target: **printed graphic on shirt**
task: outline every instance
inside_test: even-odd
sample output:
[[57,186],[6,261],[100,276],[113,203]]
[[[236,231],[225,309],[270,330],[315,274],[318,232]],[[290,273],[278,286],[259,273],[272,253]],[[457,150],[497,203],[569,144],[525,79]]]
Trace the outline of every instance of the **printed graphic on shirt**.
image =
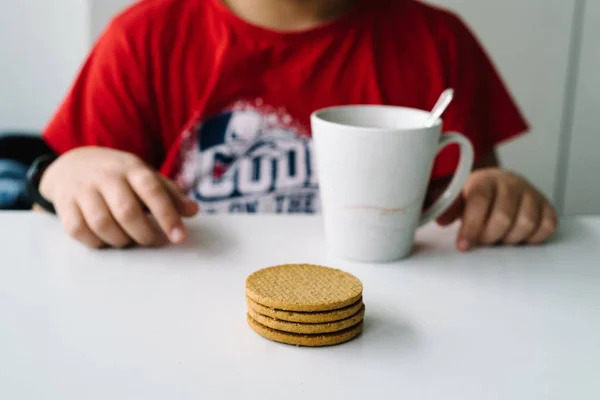
[[190,194],[198,201],[203,212],[216,213],[315,213],[320,211],[317,180],[312,143],[307,130],[295,122],[285,111],[266,107],[259,100],[252,103],[238,103],[226,111],[196,124],[190,135],[195,148],[193,156],[185,159],[182,174],[187,177]]

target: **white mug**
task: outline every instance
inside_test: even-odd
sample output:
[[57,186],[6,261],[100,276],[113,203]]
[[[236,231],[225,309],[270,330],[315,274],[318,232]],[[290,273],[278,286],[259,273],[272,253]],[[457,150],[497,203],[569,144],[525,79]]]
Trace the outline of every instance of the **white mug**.
[[[460,193],[473,165],[473,149],[469,140],[463,135],[456,133],[441,134],[442,120],[438,120],[432,127],[426,127],[427,112],[410,108],[373,105],[351,105],[318,110],[311,115],[311,124],[316,156],[316,162],[327,246],[334,255],[343,259],[368,262],[387,262],[407,257],[411,252],[417,228],[435,219],[451,206]],[[435,158],[441,149],[452,143],[460,145],[460,161],[450,185],[440,198],[426,211],[421,212]]]

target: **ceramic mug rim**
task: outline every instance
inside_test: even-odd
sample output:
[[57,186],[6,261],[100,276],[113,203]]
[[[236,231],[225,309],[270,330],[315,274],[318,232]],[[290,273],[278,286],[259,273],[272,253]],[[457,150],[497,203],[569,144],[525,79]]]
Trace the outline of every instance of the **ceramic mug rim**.
[[387,127],[365,126],[354,125],[349,123],[335,122],[328,119],[324,118],[324,114],[336,110],[346,110],[350,111],[360,109],[372,109],[410,112],[414,114],[419,114],[425,117],[430,113],[424,110],[410,107],[388,105],[366,104],[353,104],[351,105],[341,105],[322,108],[315,111],[311,114],[311,121],[315,121],[333,127],[345,129],[351,129],[357,132],[381,133],[392,132],[424,132],[433,130],[436,131],[442,126],[442,120],[440,117],[432,126],[399,127],[395,128]]

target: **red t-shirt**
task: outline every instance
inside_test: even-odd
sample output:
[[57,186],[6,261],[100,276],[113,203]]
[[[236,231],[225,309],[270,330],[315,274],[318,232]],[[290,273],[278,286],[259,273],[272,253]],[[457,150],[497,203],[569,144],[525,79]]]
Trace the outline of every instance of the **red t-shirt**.
[[[310,112],[327,106],[349,104],[388,104],[429,110],[446,87],[455,88],[455,100],[444,115],[444,130],[462,132],[473,142],[477,158],[489,154],[498,143],[526,131],[527,125],[483,49],[462,21],[450,12],[413,0],[363,0],[339,20],[302,32],[285,33],[268,30],[245,22],[228,10],[219,0],[143,0],[116,17],[96,43],[68,96],[42,135],[59,154],[79,146],[94,145],[124,150],[138,155],[184,187],[208,212],[319,212],[318,190],[309,122]],[[438,157],[433,170],[434,179],[452,174],[458,160],[457,148],[448,148]]]

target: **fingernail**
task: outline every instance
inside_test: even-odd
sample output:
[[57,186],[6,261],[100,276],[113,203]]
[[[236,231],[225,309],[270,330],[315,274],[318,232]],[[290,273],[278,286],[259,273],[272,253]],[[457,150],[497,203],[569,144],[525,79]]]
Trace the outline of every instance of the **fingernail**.
[[467,251],[471,248],[471,244],[469,240],[463,238],[458,240],[457,246],[459,250],[465,252]]
[[185,238],[185,233],[183,229],[179,227],[173,229],[170,234],[169,237],[172,243],[178,243],[182,242]]

